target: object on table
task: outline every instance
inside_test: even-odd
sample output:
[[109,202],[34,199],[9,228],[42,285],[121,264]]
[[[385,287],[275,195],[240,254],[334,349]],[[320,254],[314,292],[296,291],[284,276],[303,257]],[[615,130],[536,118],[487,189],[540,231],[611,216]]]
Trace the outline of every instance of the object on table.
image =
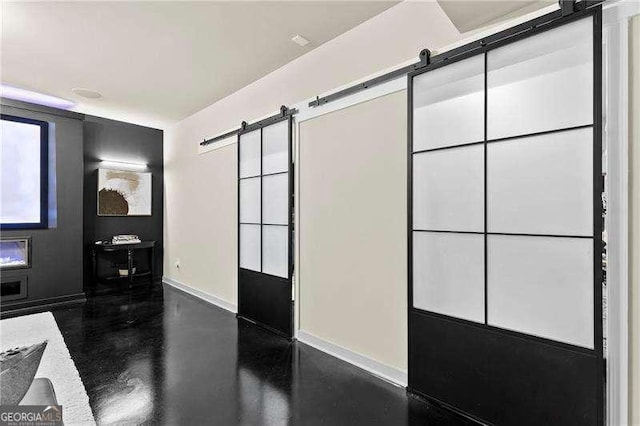
[[115,235],[112,239],[112,244],[116,245],[121,244],[136,244],[141,243],[141,242],[140,238],[136,235]]
[[[121,277],[126,277],[130,274],[128,274],[128,269],[125,267],[120,267],[118,270],[120,278]],[[136,270],[136,267],[132,267],[132,274],[135,274]]]

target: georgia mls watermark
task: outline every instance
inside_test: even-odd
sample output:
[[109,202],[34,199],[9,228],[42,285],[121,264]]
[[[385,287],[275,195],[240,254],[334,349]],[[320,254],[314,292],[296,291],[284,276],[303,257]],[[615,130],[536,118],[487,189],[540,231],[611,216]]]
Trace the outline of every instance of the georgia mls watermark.
[[62,418],[62,405],[24,405],[26,406],[16,405],[11,406],[5,405],[0,405],[0,426],[58,426],[63,425]]

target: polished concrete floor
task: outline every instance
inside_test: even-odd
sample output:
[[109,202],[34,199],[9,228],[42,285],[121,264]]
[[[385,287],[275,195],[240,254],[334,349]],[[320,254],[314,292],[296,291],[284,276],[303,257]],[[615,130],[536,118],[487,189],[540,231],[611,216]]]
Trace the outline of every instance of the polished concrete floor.
[[469,422],[452,413],[408,394],[402,389],[375,377],[358,368],[299,342],[292,343],[254,325],[237,320],[233,314],[168,287],[150,294],[99,296],[91,299],[83,306],[53,312],[85,385],[96,420],[100,424],[247,425],[461,425]]

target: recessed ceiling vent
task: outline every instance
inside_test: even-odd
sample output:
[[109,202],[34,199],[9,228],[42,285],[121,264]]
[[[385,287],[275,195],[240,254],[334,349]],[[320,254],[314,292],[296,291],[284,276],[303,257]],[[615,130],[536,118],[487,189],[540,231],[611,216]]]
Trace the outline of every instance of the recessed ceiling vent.
[[79,96],[86,98],[93,99],[97,99],[102,97],[103,96],[99,92],[84,88],[74,88],[73,87],[72,92]]
[[291,40],[295,43],[303,47],[309,44],[309,40],[308,40],[300,35],[295,35]]

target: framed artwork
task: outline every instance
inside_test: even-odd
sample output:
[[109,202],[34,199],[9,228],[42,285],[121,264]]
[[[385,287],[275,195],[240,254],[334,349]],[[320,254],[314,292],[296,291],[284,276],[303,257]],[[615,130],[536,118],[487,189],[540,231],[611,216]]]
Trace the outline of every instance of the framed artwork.
[[98,212],[98,216],[151,216],[152,212],[151,210],[152,194],[151,172],[140,172],[128,170],[98,169],[98,192],[97,196],[98,204],[97,208]]

